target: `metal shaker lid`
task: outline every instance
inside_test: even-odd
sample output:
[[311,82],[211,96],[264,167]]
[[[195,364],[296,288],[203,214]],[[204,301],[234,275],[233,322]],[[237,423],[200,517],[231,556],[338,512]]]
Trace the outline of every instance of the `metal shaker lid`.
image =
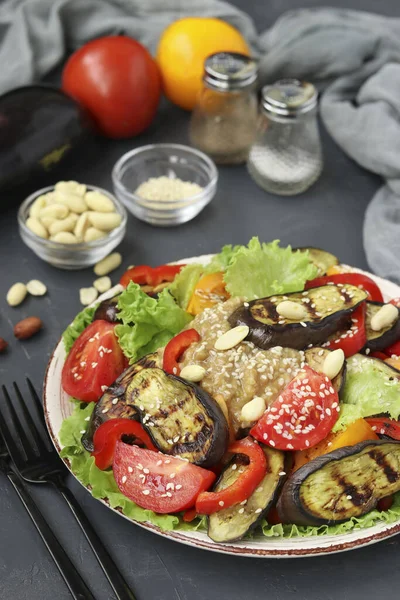
[[203,79],[206,84],[211,87],[223,91],[238,90],[246,87],[254,83],[257,78],[257,63],[255,59],[239,53],[220,52],[210,55],[206,60],[204,66],[204,75]]
[[281,116],[294,117],[307,113],[317,106],[318,94],[316,89],[313,84],[295,79],[282,79],[271,85],[264,86],[262,90],[262,105],[265,111],[273,118],[273,115]]

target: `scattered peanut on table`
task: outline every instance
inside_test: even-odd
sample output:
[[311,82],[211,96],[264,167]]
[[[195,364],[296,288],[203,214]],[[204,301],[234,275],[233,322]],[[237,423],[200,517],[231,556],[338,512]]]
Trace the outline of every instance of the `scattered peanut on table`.
[[32,204],[25,224],[32,232],[41,238],[64,244],[74,244],[84,242],[89,242],[103,238],[120,225],[122,218],[118,212],[112,199],[98,190],[87,190],[86,185],[73,181],[60,181],[54,185],[54,190],[38,197]]
[[42,328],[43,324],[40,318],[32,316],[33,317],[28,317],[18,322],[14,327],[14,335],[17,339],[21,339],[23,340],[28,339],[37,333]]
[[119,267],[122,261],[122,257],[120,253],[114,252],[107,256],[96,264],[94,267],[94,273],[100,277],[106,275],[114,270]]

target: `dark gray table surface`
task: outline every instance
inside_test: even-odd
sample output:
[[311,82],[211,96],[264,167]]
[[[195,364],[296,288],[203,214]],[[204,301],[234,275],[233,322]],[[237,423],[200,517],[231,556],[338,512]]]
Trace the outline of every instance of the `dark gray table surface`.
[[[228,557],[186,547],[161,538],[126,521],[96,501],[71,476],[69,483],[140,600],[241,600],[245,598],[279,600],[368,600],[391,597],[400,586],[398,563],[399,537],[354,552],[315,558],[277,560]],[[254,184],[243,167],[221,168],[218,192],[213,202],[194,221],[176,228],[154,228],[129,217],[127,236],[119,248],[124,258],[124,265],[145,263],[154,264],[218,250],[225,243],[246,243],[253,234],[265,241],[279,237],[284,244],[321,246],[335,253],[345,262],[367,269],[362,243],[363,215],[368,202],[379,185],[379,180],[350,161],[322,131],[325,159],[324,173],[313,188],[299,197],[285,198],[266,194]],[[8,385],[29,375],[37,387],[41,387],[45,366],[62,330],[80,308],[78,293],[80,287],[92,284],[93,271],[68,272],[55,269],[42,262],[22,244],[17,229],[15,209],[0,216],[1,280],[0,309],[0,334],[11,342],[9,352],[0,358],[0,382]],[[4,478],[0,474],[0,598],[6,600],[68,600],[70,595],[25,512]],[[164,102],[155,122],[146,134],[130,141],[101,141],[95,156],[88,156],[77,169],[64,175],[111,189],[110,171],[117,158],[128,149],[146,143],[166,141],[187,143],[188,114]],[[44,485],[31,491],[98,600],[114,598],[82,536],[61,499]],[[269,25],[286,9],[322,5],[326,2],[287,0],[276,2],[236,0],[235,4],[247,9],[256,19],[260,30]],[[47,282],[49,293],[45,298],[29,298],[18,308],[7,307],[5,292],[17,280],[26,281],[33,277]],[[46,327],[38,337],[24,343],[13,341],[12,329],[15,322],[32,314],[40,316]],[[326,4],[377,11],[394,16],[399,13],[396,0],[335,1]],[[123,271],[122,267],[111,276],[115,282]]]

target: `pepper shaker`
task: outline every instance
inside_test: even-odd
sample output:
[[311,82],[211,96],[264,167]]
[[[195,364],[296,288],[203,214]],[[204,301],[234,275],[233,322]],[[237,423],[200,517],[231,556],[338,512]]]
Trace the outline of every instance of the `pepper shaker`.
[[257,125],[258,102],[256,93],[257,65],[255,60],[247,56],[236,53],[221,52],[211,55],[206,59],[203,81],[204,85],[192,115],[190,126],[190,140],[193,145],[207,154],[218,164],[239,164],[247,160],[249,150],[255,138]]
[[248,161],[248,171],[257,184],[269,192],[284,195],[296,195],[308,189],[318,178],[322,170],[323,162],[317,119],[317,91],[311,83],[301,82],[295,79],[284,79],[262,88],[261,112],[258,125],[257,137],[250,151]]

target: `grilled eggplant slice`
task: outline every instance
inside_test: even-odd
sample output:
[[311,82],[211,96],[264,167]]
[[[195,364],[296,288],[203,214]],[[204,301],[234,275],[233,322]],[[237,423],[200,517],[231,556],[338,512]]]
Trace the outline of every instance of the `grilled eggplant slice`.
[[[326,348],[314,347],[305,351],[305,359],[308,365],[313,369],[318,372],[323,372],[323,366],[327,355],[332,351]],[[344,361],[342,368],[336,377],[332,380],[332,384],[334,388],[339,394],[343,388],[345,382],[346,374],[346,361]]]
[[121,321],[118,318],[118,312],[117,305],[119,298],[119,294],[111,298],[103,301],[98,305],[93,317],[93,321],[98,320],[103,320],[107,321],[111,323],[117,323]]
[[317,267],[318,271],[317,277],[325,275],[330,267],[340,264],[337,257],[329,252],[326,251],[319,248],[311,247],[300,247],[296,249],[293,249],[302,252],[308,252],[310,261]]
[[283,522],[304,525],[317,525],[339,523],[364,514],[375,508],[378,500],[400,490],[400,441],[372,440],[341,448],[322,456],[316,458],[300,468],[285,482],[277,506],[280,517]]
[[[83,447],[88,451],[92,452],[94,448],[93,443],[93,436],[97,428],[103,423],[108,420],[116,418],[127,418],[139,420],[139,415],[134,405],[128,404],[126,400],[126,391],[130,382],[136,373],[143,369],[154,368],[159,365],[160,359],[156,352],[145,356],[133,365],[129,366],[105,392],[96,405],[93,411],[87,430],[81,439]],[[114,399],[118,399],[117,403]]]
[[379,331],[374,331],[371,327],[371,319],[381,308],[386,303],[367,301],[366,306],[366,318],[365,323],[367,338],[367,342],[363,350],[364,353],[367,348],[373,352],[383,350],[400,339],[400,311],[398,308],[399,315],[396,321],[395,321],[390,325]]
[[[209,516],[208,521],[208,535],[214,542],[229,542],[241,539],[245,534],[258,525],[268,512],[275,500],[284,477],[283,473],[284,467],[284,453],[260,444],[265,454],[267,461],[267,473],[257,489],[249,498],[244,506],[240,504],[221,510]],[[225,488],[234,483],[240,474],[239,469],[242,464],[240,455],[236,455],[225,468],[215,486],[213,491],[218,491]]]
[[224,415],[217,402],[202,388],[186,381],[177,376],[168,374],[160,368],[142,369],[135,374],[130,383],[126,392],[126,402],[137,410],[142,424],[151,437],[155,445],[161,452],[189,460],[192,463],[206,467],[211,466],[219,462],[226,451],[229,437],[228,425]]
[[[352,313],[367,296],[366,292],[352,285],[345,284],[342,286],[328,285],[315,288],[305,291],[273,296],[267,298],[254,300],[239,307],[229,318],[229,322],[232,327],[239,325],[248,325],[250,330],[247,339],[262,349],[268,349],[274,346],[280,346],[297,349],[303,349],[310,345],[317,345],[326,341],[329,336],[348,325]],[[307,316],[301,321],[283,319],[278,313],[276,309],[280,302],[287,299],[302,305],[307,311]]]

